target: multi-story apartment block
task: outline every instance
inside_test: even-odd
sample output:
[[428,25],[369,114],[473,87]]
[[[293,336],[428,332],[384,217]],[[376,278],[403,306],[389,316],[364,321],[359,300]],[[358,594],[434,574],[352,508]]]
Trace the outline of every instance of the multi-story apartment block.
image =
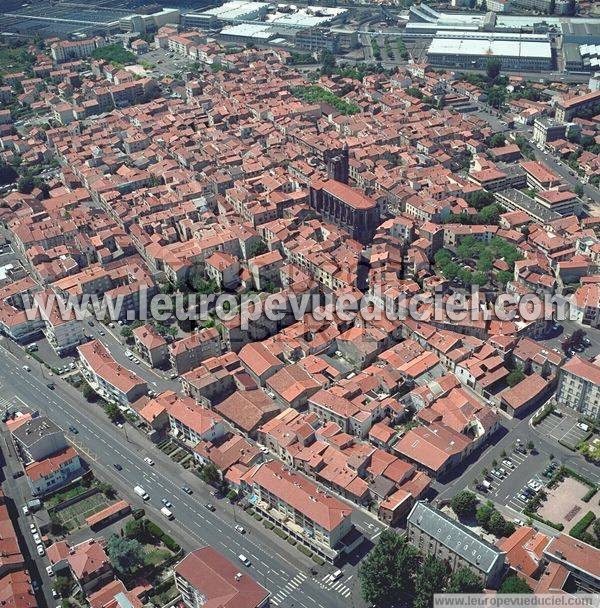
[[39,462],[33,463],[26,467],[25,471],[26,477],[33,496],[42,496],[57,489],[70,482],[82,473],[82,463],[79,456],[75,450],[70,446]]
[[32,418],[28,415],[22,418],[23,422],[18,424],[19,419],[16,420],[17,424],[12,427],[12,434],[13,440],[19,451],[22,460],[24,464],[41,461],[53,454],[65,449],[69,446],[66,441],[62,430],[53,422],[48,418],[43,416]]
[[576,356],[575,356],[561,368],[556,396],[556,400],[559,405],[564,405],[594,419],[600,419],[600,366]]
[[569,122],[573,118],[594,109],[600,105],[600,91],[592,91],[592,92],[560,101],[556,109],[555,119],[559,122]]
[[133,330],[133,335],[136,349],[142,358],[148,362],[153,367],[157,367],[166,363],[169,358],[169,352],[167,343],[164,337],[159,334],[153,326],[149,324],[145,324]]
[[51,56],[55,63],[61,63],[72,60],[79,59],[91,56],[94,51],[98,48],[105,45],[106,41],[102,38],[98,37],[74,41],[65,40],[53,43],[50,48]]
[[487,542],[464,525],[450,518],[424,501],[417,501],[413,507],[407,519],[407,540],[422,553],[428,555],[432,555],[446,562],[453,572],[464,567],[470,570],[480,578],[485,587],[496,587],[499,583],[504,569],[505,559],[505,553],[493,545]]
[[80,368],[86,380],[94,390],[107,400],[124,406],[128,406],[147,393],[148,388],[146,382],[131,371],[118,364],[99,340],[94,340],[78,347]]
[[345,543],[345,539],[354,528],[351,519],[352,509],[336,498],[321,490],[312,482],[277,461],[271,461],[254,466],[243,476],[243,484],[252,495],[253,508],[270,522],[282,529],[300,543],[330,563],[333,563],[342,552],[353,550],[353,545]]
[[170,352],[171,364],[178,374],[183,374],[197,367],[206,359],[210,357],[215,357],[221,354],[221,345],[219,332],[214,328],[205,328],[192,335],[176,342],[171,345]]
[[187,608],[201,608],[205,606],[234,606],[238,608],[265,608],[269,603],[270,593],[247,574],[240,574],[238,566],[232,563],[210,546],[206,546],[196,550],[187,555],[175,568],[174,575],[176,586],[181,595],[181,599]]

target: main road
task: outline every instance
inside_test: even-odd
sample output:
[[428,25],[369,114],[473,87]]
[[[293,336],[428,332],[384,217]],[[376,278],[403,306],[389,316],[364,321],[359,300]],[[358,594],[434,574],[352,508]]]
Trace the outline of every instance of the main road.
[[[157,449],[141,434],[130,430],[127,434],[110,423],[101,408],[86,403],[76,389],[64,382],[56,382],[55,391],[46,387],[47,379],[34,361],[26,361],[13,347],[13,353],[3,349],[0,355],[0,383],[3,387],[4,402],[14,403],[12,409],[18,409],[19,404],[35,409],[48,416],[65,431],[68,438],[100,477],[111,482],[117,490],[133,504],[143,505],[133,491],[135,485],[142,485],[151,497],[143,506],[158,517],[163,497],[173,504],[174,521],[162,520],[161,525],[188,551],[208,543],[235,562],[242,553],[252,562],[248,573],[272,593],[272,604],[299,608],[360,606],[354,566],[345,567],[342,581],[332,585],[326,580],[331,568],[317,568],[317,576],[310,575],[314,563],[256,522],[240,509],[236,509],[226,501],[212,498],[207,487],[193,474],[184,469]],[[248,531],[243,535],[235,530],[236,523],[241,523]],[[194,495],[188,496],[181,488],[186,485],[194,489]],[[155,461],[155,466],[150,466],[143,460],[147,455]],[[217,507],[212,513],[204,505],[211,502]],[[71,426],[77,427],[77,435],[68,431]],[[29,372],[22,367],[26,363],[33,369]],[[120,464],[123,470],[114,469],[115,464]]]

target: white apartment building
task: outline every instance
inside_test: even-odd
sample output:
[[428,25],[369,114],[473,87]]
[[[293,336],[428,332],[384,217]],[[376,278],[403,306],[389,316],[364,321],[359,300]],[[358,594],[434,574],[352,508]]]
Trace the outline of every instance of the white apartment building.
[[600,366],[576,356],[569,360],[560,371],[556,399],[558,404],[566,406],[596,420],[600,419]]

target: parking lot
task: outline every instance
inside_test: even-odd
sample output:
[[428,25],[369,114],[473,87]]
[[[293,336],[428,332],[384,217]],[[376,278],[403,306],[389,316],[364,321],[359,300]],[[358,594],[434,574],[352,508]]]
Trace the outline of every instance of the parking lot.
[[[516,449],[505,457],[497,456],[497,465],[488,471],[485,481],[488,486],[486,491],[482,490],[483,482],[479,489],[482,496],[489,499],[507,506],[518,512],[522,512],[529,497],[525,500],[519,497],[530,482],[538,483],[544,485],[546,480],[541,473],[548,464],[547,456],[536,452],[529,452],[528,450],[518,451]],[[508,460],[511,466],[502,461]],[[534,492],[530,487],[529,492]]]
[[555,440],[574,448],[576,447],[578,443],[587,437],[589,432],[577,427],[578,419],[570,414],[563,413],[561,417],[555,413],[551,413],[535,427],[537,432],[545,437],[549,437]]

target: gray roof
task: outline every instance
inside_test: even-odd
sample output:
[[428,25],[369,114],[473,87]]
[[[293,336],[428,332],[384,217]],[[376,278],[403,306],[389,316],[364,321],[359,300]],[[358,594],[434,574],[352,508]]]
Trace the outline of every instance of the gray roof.
[[494,570],[498,560],[503,559],[504,553],[498,548],[482,539],[461,523],[453,520],[424,501],[418,501],[414,506],[408,517],[408,524],[417,527],[477,568],[482,571],[488,573]]
[[58,426],[48,418],[44,416],[33,418],[20,426],[13,431],[13,436],[23,444],[23,445],[30,446],[37,442],[41,437],[52,434],[62,432]]

